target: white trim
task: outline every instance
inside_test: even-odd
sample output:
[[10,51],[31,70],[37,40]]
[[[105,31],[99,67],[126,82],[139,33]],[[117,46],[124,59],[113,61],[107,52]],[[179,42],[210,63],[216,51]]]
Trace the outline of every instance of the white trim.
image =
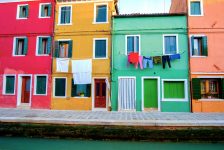
[[30,97],[28,105],[31,106],[32,100],[32,74],[18,74],[18,83],[17,98],[17,106],[21,105],[21,101],[22,89],[22,77],[29,76],[30,78]]
[[[162,79],[162,101],[170,101],[181,102],[185,102],[189,101],[188,98],[188,83],[187,79]],[[184,88],[185,98],[181,99],[169,98],[171,99],[167,98],[164,98],[164,82],[166,81],[175,81],[173,82],[178,81],[183,81],[184,83]]]
[[[53,95],[52,93],[53,97],[54,98],[66,98],[67,96],[67,77],[53,77]],[[65,96],[55,96],[55,79],[65,79]]]
[[[34,75],[34,94],[32,95],[43,96],[47,96],[48,86],[48,74],[38,74]],[[37,77],[39,76],[45,76],[46,78],[46,89],[45,94],[36,94],[36,89]]]
[[216,75],[224,75],[224,71],[223,73],[218,73],[204,72],[191,72],[191,74],[195,74],[195,75],[199,74],[203,74]]
[[[42,17],[41,14],[41,6],[44,5],[51,5],[52,9],[53,8],[51,3],[40,3],[39,6],[39,14],[38,18],[43,18],[41,19],[47,18],[51,18],[51,16],[46,16]],[[52,11],[52,10],[51,9],[51,11]],[[52,12],[51,13],[52,15]]]
[[[17,20],[21,20],[28,19],[28,17],[24,18],[20,18],[19,16],[20,8],[22,6],[29,6],[28,4],[21,4],[21,5],[17,5],[17,11],[16,18]],[[27,12],[28,10],[28,15],[29,13],[29,7],[28,8]]]
[[143,76],[142,79],[141,83],[142,81],[142,96],[141,94],[142,98],[142,111],[144,111],[144,80],[147,79],[156,79],[157,81],[157,92],[158,100],[157,98],[158,106],[158,111],[161,111],[161,105],[160,92],[161,94],[160,89],[160,77],[153,77],[147,76]]
[[[58,18],[58,24],[56,24],[61,26],[64,25],[66,26],[67,25],[72,25],[72,13],[73,15],[72,11],[73,13],[72,9],[72,5],[60,5],[59,7],[59,11],[58,15],[59,13]],[[70,23],[61,24],[60,22],[61,18],[61,8],[63,7],[71,7],[70,16]]]
[[179,39],[178,34],[163,34],[163,55],[173,55],[171,54],[166,54],[165,51],[165,37],[170,36],[175,36],[176,38],[176,54],[179,54]]
[[[73,1],[63,2],[65,1],[61,2],[56,2],[59,4],[78,4],[85,3],[89,3],[102,2],[102,0],[89,0],[87,1]],[[113,2],[113,0],[103,0],[105,2]]]
[[[139,37],[139,55],[141,55],[141,35],[137,34],[135,35],[125,35],[125,55],[127,55],[127,38],[130,37],[135,36]],[[135,49],[134,52],[136,52]]]
[[223,79],[224,77],[224,76],[197,76],[197,78],[208,79],[216,79],[214,78]]
[[201,38],[206,37],[207,37],[207,35],[201,34],[191,34],[189,37],[190,45],[190,49],[189,47],[190,51],[190,54],[191,58],[206,58],[209,56],[198,56],[192,55],[192,39],[191,41],[192,36],[197,37],[203,37]]
[[[93,24],[105,24],[109,23],[108,20],[108,9],[109,11],[108,7],[108,3],[95,3],[94,6],[94,17]],[[96,22],[96,12],[97,8],[96,10],[97,6],[103,6],[101,5],[106,5],[107,7],[106,14],[107,12],[106,17],[106,22]]]
[[[100,59],[98,60],[103,59],[108,59],[108,38],[93,38],[93,59]],[[106,57],[102,58],[96,58],[95,55],[95,44],[96,40],[106,40]]]
[[[5,95],[15,95],[16,85],[16,74],[4,74],[3,77],[3,83],[2,94]],[[6,91],[6,77],[8,76],[14,76],[15,80],[14,81],[14,93],[6,93],[5,89]]]
[[214,98],[215,99],[211,98],[213,99],[198,99],[198,101],[205,102],[224,102],[224,99],[220,99]]
[[[204,7],[203,2],[203,0],[188,0],[188,5],[189,7],[188,8],[189,16],[193,16],[198,17],[204,16],[204,12],[203,5]],[[191,2],[200,2],[201,12],[201,14],[199,15],[192,15],[191,12]]]
[[108,77],[93,77],[92,80],[92,86],[91,84],[92,88],[92,111],[107,111],[108,105],[109,95],[107,87],[106,89],[106,108],[95,108],[95,79],[105,79],[106,80],[107,79],[108,81]]
[[[119,97],[119,79],[134,79],[135,80],[135,101],[137,106],[137,102],[136,99],[137,95],[136,94],[137,94],[136,90],[137,92],[137,87],[136,82],[137,84],[136,80],[136,76],[118,76],[118,84],[117,82],[118,86],[118,99],[117,97],[118,101],[118,111],[124,111],[126,110],[122,110],[120,105],[119,104],[119,100],[120,102]],[[136,106],[135,109],[132,111],[136,111]],[[131,111],[133,110],[129,110],[127,111]]]
[[[16,39],[24,39],[25,40],[25,38],[28,38],[26,36],[18,36],[18,37],[15,37],[13,38],[13,53],[12,53],[12,56],[14,56],[14,57],[26,56],[26,55],[15,55],[15,50],[16,50]],[[25,43],[24,44],[25,44]],[[28,43],[27,43],[28,44]],[[27,46],[28,46],[28,45]]]
[[38,54],[39,44],[39,39],[40,37],[43,38],[48,38],[52,36],[38,36],[37,35],[36,42],[36,50],[35,55],[38,56],[49,56],[49,54]]
[[19,2],[23,2],[34,1],[36,0],[1,0],[0,3],[8,3]]

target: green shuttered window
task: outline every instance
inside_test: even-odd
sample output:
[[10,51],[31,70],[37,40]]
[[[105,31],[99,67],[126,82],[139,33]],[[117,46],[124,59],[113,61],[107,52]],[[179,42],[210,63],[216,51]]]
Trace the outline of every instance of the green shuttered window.
[[193,78],[192,81],[193,99],[201,99],[201,82],[199,78]]
[[67,41],[55,41],[55,46],[54,57],[59,58],[71,58],[72,56],[73,41],[71,40]]
[[47,81],[47,76],[36,76],[36,94],[41,95],[46,95],[47,93],[46,94],[47,85],[46,87]]
[[106,58],[107,56],[106,57],[107,53],[107,40],[105,39],[98,39],[96,40],[95,41],[95,58]]
[[60,8],[60,15],[59,13],[60,17],[60,24],[70,24],[71,22],[71,6],[64,6]]
[[103,23],[103,22],[107,22],[107,5],[99,5],[101,6],[96,6],[96,22]]
[[17,12],[19,13],[18,18],[23,19],[28,18],[29,12],[29,6],[27,5],[22,5],[18,7],[19,11]]
[[91,84],[74,84],[73,78],[71,84],[72,85],[71,94],[72,97],[90,97],[91,95]]
[[192,56],[208,56],[208,40],[207,36],[191,36],[191,50]]
[[5,89],[4,94],[15,94],[15,76],[5,76]]
[[51,37],[39,37],[38,40],[38,55],[49,55],[51,52],[51,45],[52,41]]
[[20,38],[15,38],[15,44],[14,51],[14,55],[27,55],[28,49],[28,38],[26,37],[20,37],[22,38],[18,37]]
[[41,8],[40,12],[42,12],[40,14],[42,15],[39,17],[50,17],[51,15],[52,8],[51,4],[41,4],[41,5],[40,9]]
[[184,99],[185,97],[185,85],[184,81],[164,81],[164,98],[167,99]]
[[57,97],[65,97],[66,95],[66,78],[55,78],[54,96]]
[[202,13],[201,8],[201,2],[199,1],[192,1],[190,4],[190,14],[193,15],[201,15],[202,14],[201,11]]

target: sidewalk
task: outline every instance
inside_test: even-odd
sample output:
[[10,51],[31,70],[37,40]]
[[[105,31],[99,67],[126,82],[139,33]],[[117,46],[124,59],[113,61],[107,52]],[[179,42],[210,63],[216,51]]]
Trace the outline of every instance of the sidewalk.
[[111,125],[134,126],[148,126],[153,127],[157,126],[182,127],[207,127],[205,126],[214,127],[224,127],[224,113],[167,113],[155,112],[157,113],[145,112],[113,112],[91,111],[67,111],[45,110],[32,110],[10,109],[0,109],[0,122],[33,123],[54,124],[77,125]]

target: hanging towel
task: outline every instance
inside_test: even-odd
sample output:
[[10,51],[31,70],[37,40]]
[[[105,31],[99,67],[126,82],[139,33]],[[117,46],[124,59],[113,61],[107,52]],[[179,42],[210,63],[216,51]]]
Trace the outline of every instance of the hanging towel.
[[161,64],[162,63],[162,59],[161,56],[154,56],[153,59],[153,63],[156,64]]
[[57,58],[56,61],[56,66],[57,64],[56,68],[57,67],[56,71],[59,72],[68,72],[69,64],[69,59],[67,58]]
[[135,64],[138,63],[139,59],[139,54],[137,53],[131,52],[133,53],[131,53],[128,55],[128,59],[129,63]]
[[91,82],[92,78],[92,73],[90,72],[86,72],[82,73],[73,73],[73,78],[74,84],[91,84],[92,80]]
[[173,54],[175,55],[170,55],[170,60],[180,59],[180,54]]

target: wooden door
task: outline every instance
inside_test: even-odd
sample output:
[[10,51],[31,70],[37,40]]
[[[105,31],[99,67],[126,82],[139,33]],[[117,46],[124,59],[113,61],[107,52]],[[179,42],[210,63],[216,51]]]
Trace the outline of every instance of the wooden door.
[[145,79],[144,82],[144,108],[156,108],[157,110],[158,106],[158,92],[157,79]]
[[106,86],[105,79],[95,79],[95,108],[106,108]]
[[22,88],[21,93],[22,91],[21,96],[21,103],[29,103],[30,101],[30,88],[31,84],[30,86],[31,81],[29,76],[26,76],[22,77]]

